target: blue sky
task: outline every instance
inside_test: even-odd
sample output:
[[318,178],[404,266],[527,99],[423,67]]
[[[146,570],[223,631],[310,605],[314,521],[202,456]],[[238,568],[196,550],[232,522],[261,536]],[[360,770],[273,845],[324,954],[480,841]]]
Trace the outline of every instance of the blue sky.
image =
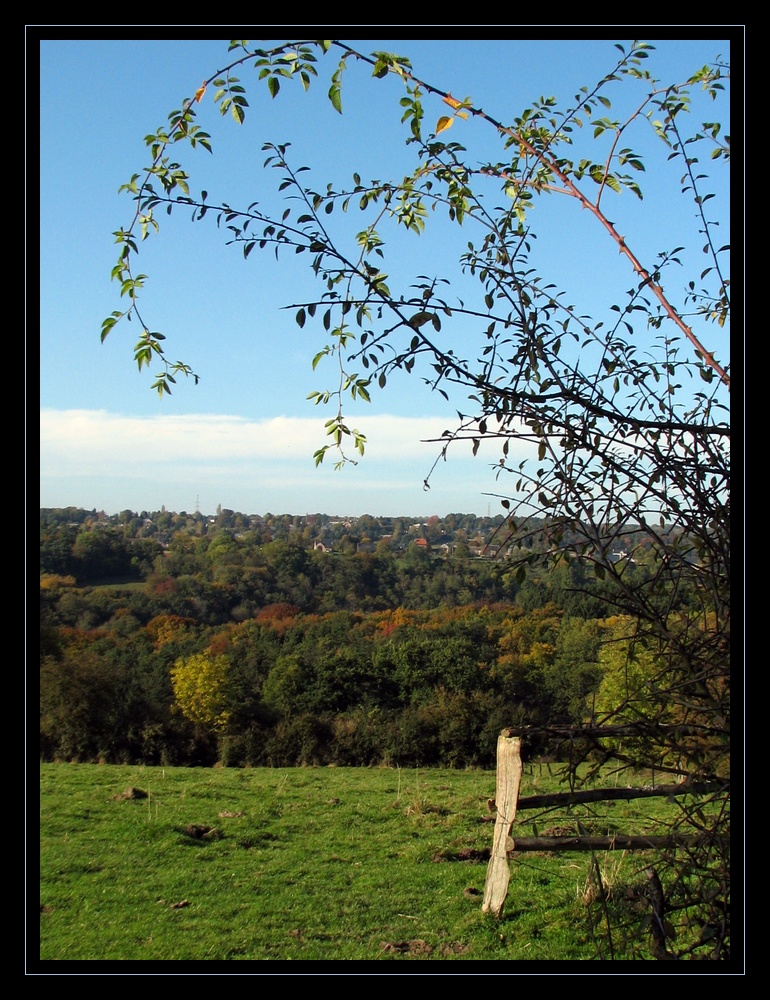
[[[276,260],[256,250],[246,261],[211,223],[192,224],[185,213],[160,216],[161,232],[142,245],[138,263],[149,278],[140,308],[152,328],[166,334],[169,358],[187,361],[202,378],[198,386],[180,379],[173,395],[160,399],[131,360],[137,325],[121,323],[100,346],[100,322],[124,304],[109,276],[117,255],[112,233],[131,220],[133,203],[117,189],[146,164],[144,138],[231,57],[226,41],[197,38],[202,28],[191,28],[189,40],[161,40],[150,27],[137,27],[132,38],[77,39],[54,28],[40,46],[40,300],[41,507],[77,506],[108,511],[166,509],[211,512],[219,505],[248,513],[427,515],[500,512],[494,447],[453,452],[435,469],[428,492],[422,485],[437,455],[437,445],[425,442],[454,426],[456,410],[414,376],[390,383],[370,404],[347,408],[350,421],[367,435],[367,453],[357,466],[335,471],[331,460],[315,468],[312,453],[325,442],[323,423],[333,414],[307,401],[308,392],[331,387],[334,370],[310,362],[325,341],[321,326],[298,329],[288,305],[320,294],[302,258]],[[213,154],[176,147],[190,176],[191,195],[205,187],[214,201],[278,205],[274,172],[263,170],[263,142],[291,143],[293,163],[313,168],[304,178],[317,189],[348,184],[355,169],[363,179],[401,177],[412,162],[398,105],[404,90],[397,80],[373,81],[364,66],[351,66],[343,80],[343,116],[334,111],[325,95],[337,58],[329,55],[309,93],[287,85],[273,102],[251,68],[241,71],[250,106],[243,128],[219,116],[209,91],[198,110],[198,124],[212,134]],[[582,86],[592,86],[616,62],[615,42],[631,47],[620,26],[600,39],[513,35],[514,28],[492,26],[476,40],[343,39],[363,51],[386,50],[410,57],[416,75],[507,122],[541,96],[554,96],[566,105]],[[569,200],[551,197],[535,209],[538,267],[579,305],[598,318],[634,281],[600,229]],[[644,262],[677,245],[699,246],[693,205],[678,195],[679,166],[669,164],[644,128],[631,141],[649,158],[642,203],[626,192],[617,200],[617,219]],[[423,237],[392,235],[387,263],[392,289],[401,275],[449,275],[471,234],[434,217]],[[731,58],[730,39],[706,27],[694,38],[643,37],[655,46],[646,67],[664,82],[682,81],[708,61]],[[471,162],[502,158],[502,152],[481,122],[454,122],[451,138],[467,146]],[[715,169],[712,186],[723,242],[729,242],[728,178],[725,169]],[[641,95],[615,85],[612,114],[628,110]],[[727,101],[715,112],[705,100],[693,118],[727,122]],[[447,111],[437,98],[428,104],[427,121]],[[464,295],[462,283],[453,283],[451,295]],[[726,332],[720,357],[729,360]]]

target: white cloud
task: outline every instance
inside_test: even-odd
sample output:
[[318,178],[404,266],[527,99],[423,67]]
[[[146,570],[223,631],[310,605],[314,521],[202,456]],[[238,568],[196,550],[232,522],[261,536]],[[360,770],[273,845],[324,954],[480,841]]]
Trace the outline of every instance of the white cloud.
[[[125,462],[138,462],[144,465],[193,462],[200,464],[267,459],[305,460],[328,439],[324,427],[326,413],[319,419],[280,417],[257,421],[229,415],[193,414],[172,416],[134,417],[94,410],[42,410],[40,418],[41,468],[52,474],[63,462],[70,469],[73,462],[81,471],[107,472],[106,466],[119,465],[121,474],[126,474]],[[445,429],[436,417],[414,418],[374,415],[359,422],[367,440],[367,455],[371,461],[390,460],[429,459],[441,446],[435,443]]]
[[291,421],[281,417],[259,423],[233,416],[192,414],[179,416],[133,417],[101,411],[77,410],[43,410],[41,414],[41,467],[58,460],[75,461],[80,468],[103,468],[103,463],[140,462],[144,464],[193,461],[200,463],[232,459],[296,457],[303,449],[311,448],[311,439],[320,432],[318,423],[311,421]]
[[423,482],[440,451],[443,426],[438,417],[361,416],[360,427],[367,439],[366,455],[356,469],[340,474],[334,472],[335,455],[331,452],[321,468],[314,467],[313,453],[328,440],[324,426],[328,410],[313,419],[285,417],[257,420],[221,414],[198,414],[133,417],[101,410],[43,410],[40,415],[40,458],[41,506],[92,506],[112,512],[123,509],[191,509],[199,496],[203,509],[213,509],[218,502],[238,510],[383,512],[394,514],[428,510],[473,512],[485,509],[484,490],[496,491],[490,468],[499,453],[494,441],[483,444],[474,460],[468,443],[458,443],[431,478],[431,491],[423,490]]

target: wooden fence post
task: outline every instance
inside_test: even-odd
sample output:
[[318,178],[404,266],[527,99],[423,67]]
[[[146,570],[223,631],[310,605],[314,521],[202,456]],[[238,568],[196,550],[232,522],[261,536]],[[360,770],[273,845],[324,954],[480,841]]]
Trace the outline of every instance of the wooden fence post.
[[519,737],[510,737],[510,730],[502,730],[497,743],[496,795],[495,800],[497,812],[492,851],[486,877],[482,912],[491,912],[499,919],[507,894],[510,876],[507,853],[510,848],[509,833],[515,817],[522,774],[522,764],[520,752],[521,741]]

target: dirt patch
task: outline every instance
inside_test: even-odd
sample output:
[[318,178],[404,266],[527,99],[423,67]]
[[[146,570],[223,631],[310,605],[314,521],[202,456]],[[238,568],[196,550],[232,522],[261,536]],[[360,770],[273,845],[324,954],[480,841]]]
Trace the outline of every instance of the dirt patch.
[[148,793],[140,788],[130,787],[120,794],[113,796],[113,800],[120,801],[120,800],[139,799],[145,799],[148,797]]
[[441,945],[438,952],[443,956],[448,956],[454,954],[461,954],[466,952],[469,950],[469,946],[461,942],[456,942],[452,943],[446,943]]
[[432,946],[422,939],[412,939],[414,940],[399,942],[382,942],[381,947],[382,951],[390,953],[415,954],[430,954],[433,950]]
[[183,833],[190,838],[198,840],[213,840],[220,839],[223,835],[217,828],[202,824],[190,824],[184,828]]
[[545,837],[568,837],[577,835],[577,829],[573,826],[555,826],[548,829],[541,831],[540,836]]
[[432,861],[436,863],[446,861],[481,862],[486,862],[490,860],[490,848],[477,849],[463,848],[456,852],[442,852],[433,856]]

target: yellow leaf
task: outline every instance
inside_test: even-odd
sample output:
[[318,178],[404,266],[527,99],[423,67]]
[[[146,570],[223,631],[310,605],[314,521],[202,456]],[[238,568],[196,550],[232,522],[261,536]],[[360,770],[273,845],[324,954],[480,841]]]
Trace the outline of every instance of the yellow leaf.
[[442,131],[451,127],[453,119],[450,117],[443,116],[439,118],[435,131],[437,135]]
[[457,111],[456,116],[461,118],[466,119],[468,118],[468,114],[466,112],[462,111]]
[[206,88],[205,82],[196,92],[194,99],[199,104],[205,94]]
[[451,94],[447,94],[443,99],[443,101],[453,108],[457,108],[461,106],[461,102],[453,98]]

